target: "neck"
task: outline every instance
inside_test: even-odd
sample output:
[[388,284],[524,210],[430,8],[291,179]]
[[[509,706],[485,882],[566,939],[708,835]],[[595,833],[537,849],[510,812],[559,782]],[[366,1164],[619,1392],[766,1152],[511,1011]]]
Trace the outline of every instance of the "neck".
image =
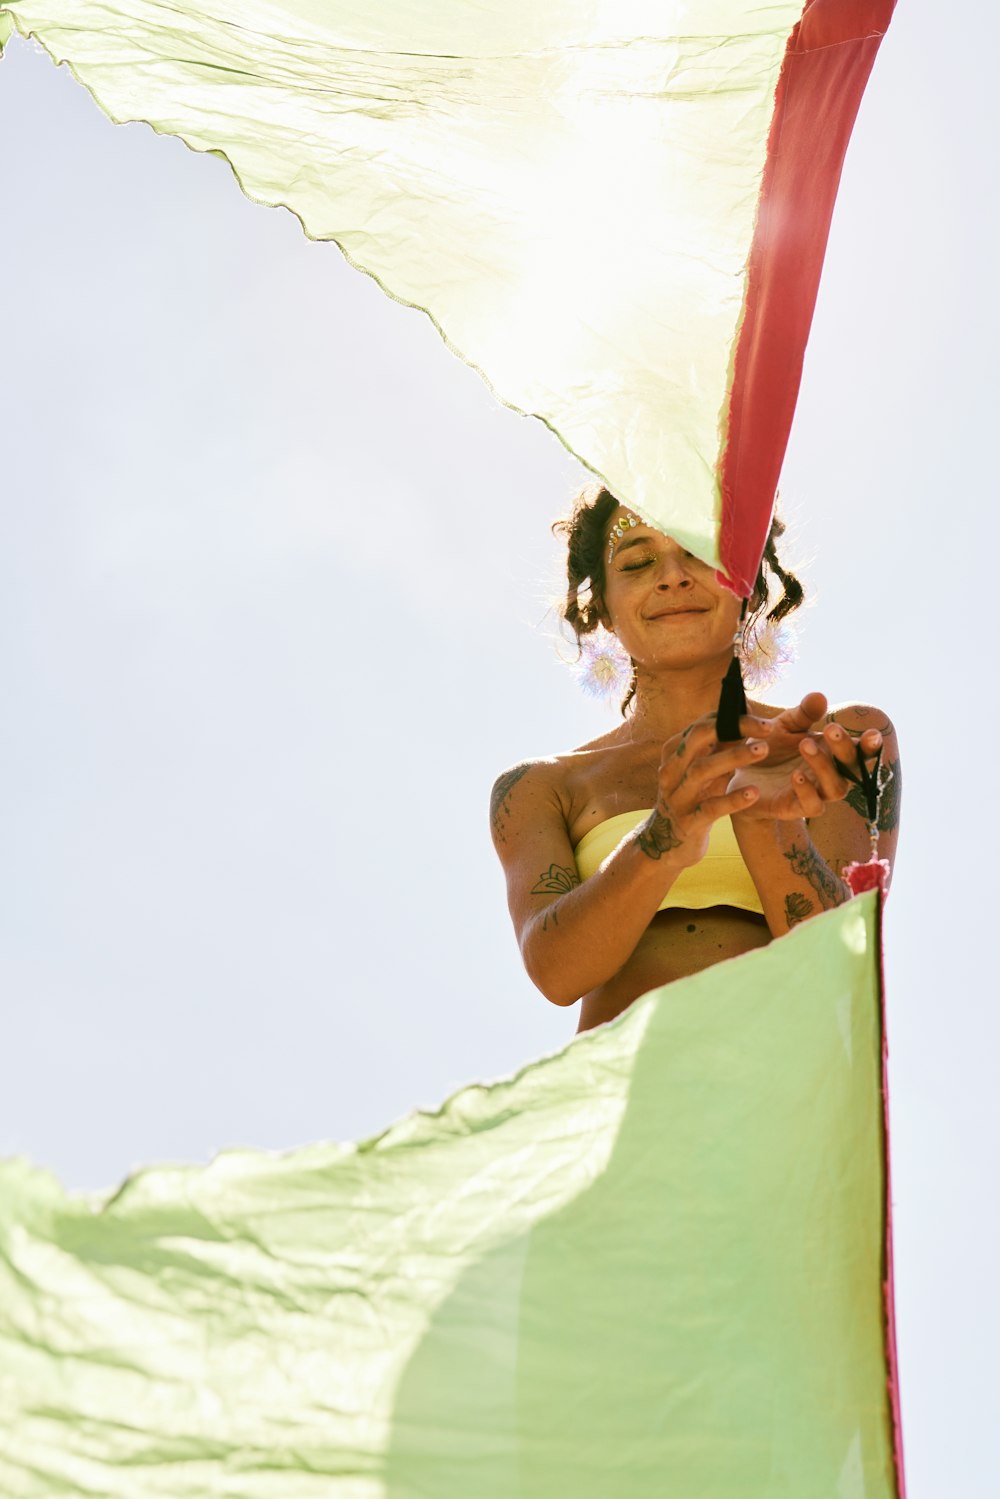
[[625,730],[634,741],[655,740],[661,742],[682,731],[697,719],[717,711],[721,684],[731,657],[727,654],[688,668],[651,671],[639,669],[633,710]]

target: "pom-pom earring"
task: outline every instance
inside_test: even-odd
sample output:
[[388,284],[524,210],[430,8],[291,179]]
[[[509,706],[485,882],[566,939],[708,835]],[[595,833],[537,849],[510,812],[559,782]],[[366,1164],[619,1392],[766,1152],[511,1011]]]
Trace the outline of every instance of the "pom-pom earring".
[[737,651],[746,687],[755,688],[773,685],[780,677],[783,671],[795,658],[795,637],[790,627],[784,622],[764,618],[754,623],[740,636]]
[[577,683],[591,696],[606,699],[623,697],[631,685],[633,668],[632,660],[615,635],[599,625],[595,631],[582,636],[579,641],[580,653],[576,661],[569,664]]

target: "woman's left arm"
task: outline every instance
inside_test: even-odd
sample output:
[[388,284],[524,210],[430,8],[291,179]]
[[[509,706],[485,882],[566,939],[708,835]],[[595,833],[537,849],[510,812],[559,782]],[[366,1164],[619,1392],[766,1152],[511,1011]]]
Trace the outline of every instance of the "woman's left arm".
[[[733,815],[732,824],[744,859],[757,888],[772,935],[781,935],[803,920],[844,903],[852,895],[840,872],[852,861],[865,862],[872,854],[867,812],[861,788],[839,773],[838,762],[852,767],[861,751],[870,766],[877,746],[882,748],[877,854],[893,865],[898,834],[901,788],[898,741],[891,721],[878,709],[861,705],[818,711],[820,695],[813,695],[779,716],[790,763],[763,766],[760,773],[772,783],[752,812]],[[779,734],[774,745],[777,759],[781,754]]]

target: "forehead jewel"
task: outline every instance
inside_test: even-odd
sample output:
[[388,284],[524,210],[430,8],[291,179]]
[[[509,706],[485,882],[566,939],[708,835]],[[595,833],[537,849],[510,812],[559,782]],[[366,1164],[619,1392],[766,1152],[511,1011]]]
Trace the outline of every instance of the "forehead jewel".
[[611,561],[613,556],[615,544],[628,530],[642,524],[641,520],[630,511],[626,511],[610,530],[608,538],[608,545],[607,562]]

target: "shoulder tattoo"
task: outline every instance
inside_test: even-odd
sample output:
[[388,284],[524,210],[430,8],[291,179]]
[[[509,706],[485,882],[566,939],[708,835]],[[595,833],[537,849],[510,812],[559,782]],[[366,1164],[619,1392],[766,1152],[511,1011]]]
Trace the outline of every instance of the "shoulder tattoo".
[[[899,823],[901,794],[899,763],[898,757],[887,766],[883,763],[879,772],[879,790],[878,831],[883,832],[893,832]],[[861,787],[852,785],[845,798],[846,802],[867,824],[868,814],[864,795]]]
[[517,783],[527,772],[534,762],[525,760],[504,772],[497,778],[491,793],[490,817],[494,838],[499,843],[505,842],[504,825],[510,811],[510,794]]
[[[825,724],[837,722],[850,733],[854,734],[872,729],[876,729],[884,736],[894,735],[895,730],[891,720],[884,714],[877,710],[867,706],[859,705],[846,709],[830,710],[823,719]],[[882,722],[865,723],[862,731],[844,724],[839,715],[847,712],[859,719],[881,718]]]

